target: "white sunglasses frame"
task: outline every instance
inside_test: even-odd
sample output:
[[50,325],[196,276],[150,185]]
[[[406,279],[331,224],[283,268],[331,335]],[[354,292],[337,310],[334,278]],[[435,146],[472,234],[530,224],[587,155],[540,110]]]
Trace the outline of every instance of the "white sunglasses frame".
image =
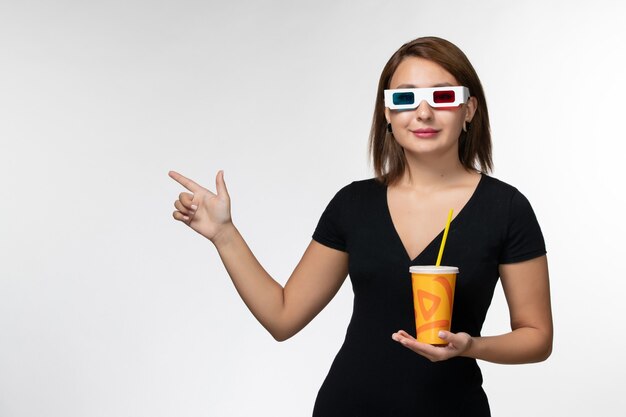
[[[448,86],[444,87],[422,88],[412,88],[388,89],[384,90],[384,98],[385,106],[391,110],[411,110],[416,109],[420,105],[422,101],[426,101],[432,108],[444,108],[457,107],[467,102],[470,96],[469,89],[464,86]],[[455,101],[451,103],[435,103],[433,99],[433,93],[437,91],[454,91],[455,95]],[[414,103],[410,104],[400,104],[398,105],[393,103],[393,95],[397,93],[406,93],[411,91],[415,97]]]

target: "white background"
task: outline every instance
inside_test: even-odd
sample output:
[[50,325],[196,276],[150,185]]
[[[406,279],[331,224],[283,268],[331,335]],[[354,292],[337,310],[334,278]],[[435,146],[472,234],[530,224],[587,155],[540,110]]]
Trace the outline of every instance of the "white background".
[[[166,175],[173,168],[214,189],[214,173],[224,168],[233,203],[233,218],[264,267],[283,284],[297,263],[326,204],[338,189],[353,180],[371,177],[366,148],[377,82],[384,63],[401,44],[418,36],[435,35],[449,39],[465,51],[479,73],[487,96],[493,128],[495,176],[518,187],[531,201],[542,226],[548,246],[556,334],[554,352],[547,362],[517,367],[481,363],[494,416],[620,415],[626,405],[622,382],[626,370],[623,347],[624,176],[625,81],[624,2],[614,1],[457,1],[277,1],[269,2],[166,0],[63,1],[0,0],[0,417],[148,416],[309,416],[318,390],[344,337],[353,302],[349,281],[331,303],[306,329],[285,343],[277,343],[254,319],[237,295],[211,243],[172,219],[173,203],[182,189]],[[496,334],[508,331],[508,312],[499,286],[483,334]]]

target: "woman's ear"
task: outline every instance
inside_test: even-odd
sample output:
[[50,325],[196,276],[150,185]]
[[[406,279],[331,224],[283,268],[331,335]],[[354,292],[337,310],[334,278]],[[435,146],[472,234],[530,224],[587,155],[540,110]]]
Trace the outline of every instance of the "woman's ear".
[[472,120],[474,116],[477,109],[477,101],[476,97],[472,96],[470,96],[466,104],[466,116],[464,120],[469,124]]
[[384,112],[386,120],[389,125],[390,122],[390,110],[386,107],[385,106]]

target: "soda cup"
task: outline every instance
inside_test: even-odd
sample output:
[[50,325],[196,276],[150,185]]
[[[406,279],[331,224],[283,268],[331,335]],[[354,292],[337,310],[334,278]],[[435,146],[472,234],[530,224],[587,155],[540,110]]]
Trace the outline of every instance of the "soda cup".
[[410,271],[412,278],[412,285],[417,336],[417,341],[434,345],[447,345],[446,341],[438,337],[438,331],[443,330],[450,331],[456,278],[459,271],[457,267],[443,266],[411,266]]

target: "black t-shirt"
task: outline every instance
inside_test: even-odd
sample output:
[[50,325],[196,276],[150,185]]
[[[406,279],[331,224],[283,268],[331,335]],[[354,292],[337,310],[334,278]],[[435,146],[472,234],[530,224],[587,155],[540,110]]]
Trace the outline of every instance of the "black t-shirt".
[[[482,376],[475,359],[458,357],[435,363],[405,348],[391,339],[392,333],[401,329],[416,335],[409,267],[413,265],[434,265],[444,230],[414,259],[410,259],[393,225],[387,202],[387,187],[374,179],[353,182],[339,191],[324,211],[312,237],[322,245],[349,253],[349,274],[354,293],[353,313],[345,339],[318,394],[314,411],[314,417],[361,416],[489,416],[489,406],[482,388]],[[451,223],[442,264],[458,267],[451,331],[479,336],[499,276],[498,265],[519,262],[541,256],[546,253],[543,237],[535,215],[527,199],[516,188],[483,174],[478,185],[468,202]]]

